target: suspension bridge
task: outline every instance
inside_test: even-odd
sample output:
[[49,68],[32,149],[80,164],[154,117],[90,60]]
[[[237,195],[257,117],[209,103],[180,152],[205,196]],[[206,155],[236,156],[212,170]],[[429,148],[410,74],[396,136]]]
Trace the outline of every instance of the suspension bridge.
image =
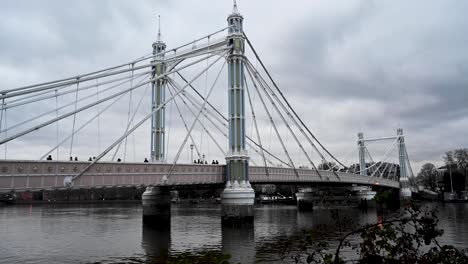
[[[394,136],[368,140],[359,132],[356,148],[341,160],[326,148],[298,114],[275,81],[255,49],[243,27],[243,18],[234,2],[233,12],[227,18],[228,26],[175,48],[167,48],[159,28],[152,52],[129,62],[88,73],[51,81],[0,91],[1,110],[0,117],[0,146],[4,151],[4,158],[0,160],[0,192],[27,191],[125,186],[148,186],[143,196],[144,214],[150,216],[167,214],[168,202],[168,189],[178,186],[225,186],[222,194],[223,218],[253,217],[254,192],[250,184],[288,184],[346,186],[376,186],[399,189],[404,197],[412,195],[409,181],[413,176],[402,129]],[[378,141],[391,143],[381,160],[375,162],[367,146]],[[136,158],[141,143],[146,146],[148,159]],[[204,154],[208,152],[222,162],[208,162]],[[90,157],[78,160],[77,153],[88,153]]]

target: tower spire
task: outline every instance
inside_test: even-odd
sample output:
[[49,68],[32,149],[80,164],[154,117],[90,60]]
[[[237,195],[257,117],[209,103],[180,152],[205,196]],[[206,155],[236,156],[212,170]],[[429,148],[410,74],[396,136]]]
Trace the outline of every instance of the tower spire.
[[160,21],[160,15],[158,15],[158,31],[157,40],[160,41],[161,41],[161,32],[160,28],[161,30]]
[[238,14],[239,13],[238,10],[237,4],[236,0],[234,0],[233,7],[233,14]]

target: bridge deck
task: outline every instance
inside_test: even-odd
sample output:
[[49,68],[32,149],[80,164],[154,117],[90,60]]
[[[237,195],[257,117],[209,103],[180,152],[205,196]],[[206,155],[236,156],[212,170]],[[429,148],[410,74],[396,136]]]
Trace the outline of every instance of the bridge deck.
[[[74,176],[87,166],[90,162],[58,161],[35,161],[13,160],[1,160],[0,165],[0,192],[31,190],[46,190],[67,188],[64,183],[67,177]],[[73,183],[73,188],[90,188],[159,185],[163,185],[163,176],[168,174],[171,164],[141,163],[99,162],[93,166]],[[295,174],[293,169],[287,168],[268,168],[268,177],[265,167],[257,167],[251,166],[249,171],[250,183],[299,183],[332,183],[378,185],[395,188],[399,188],[399,182],[391,180],[376,178],[371,178],[354,174],[338,172],[339,180],[332,172],[320,171],[321,177],[314,170],[306,169],[297,169],[299,176]],[[167,184],[172,185],[194,185],[221,184],[225,182],[225,165],[220,165],[177,164]]]

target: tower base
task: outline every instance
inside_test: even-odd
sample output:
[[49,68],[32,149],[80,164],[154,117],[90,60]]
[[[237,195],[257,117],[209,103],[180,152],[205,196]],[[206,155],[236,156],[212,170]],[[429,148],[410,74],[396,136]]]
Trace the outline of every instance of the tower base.
[[254,212],[255,191],[251,187],[249,182],[245,182],[238,184],[236,180],[232,185],[228,182],[224,190],[221,195],[222,211],[222,224],[240,224],[249,223],[253,222]]
[[400,200],[410,200],[412,196],[412,193],[410,188],[406,187],[402,187],[401,189],[400,187]]
[[147,187],[145,191],[142,195],[143,217],[143,224],[154,227],[164,229],[170,228],[170,222],[171,200],[170,191],[168,187]]

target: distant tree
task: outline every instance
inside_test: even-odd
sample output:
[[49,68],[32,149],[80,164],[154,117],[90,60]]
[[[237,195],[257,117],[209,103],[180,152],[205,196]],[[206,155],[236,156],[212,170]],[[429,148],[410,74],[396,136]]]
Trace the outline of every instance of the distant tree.
[[338,166],[335,165],[337,165],[336,163],[332,161],[328,162],[323,161],[322,163],[318,165],[318,169],[321,170],[327,170],[334,169],[332,170],[336,171],[338,170]]
[[454,152],[452,151],[448,151],[448,153],[447,151],[443,157],[444,161],[446,165],[446,166],[450,167],[455,164]]
[[468,178],[467,180],[468,174],[468,149],[466,148],[464,149],[457,149],[453,151],[454,157],[456,162],[457,168],[464,176],[465,180],[465,190],[468,190]]
[[427,163],[422,166],[421,171],[418,173],[417,178],[418,182],[422,184],[425,188],[434,191],[436,191],[438,180],[438,173],[436,168],[434,164],[430,163]]

